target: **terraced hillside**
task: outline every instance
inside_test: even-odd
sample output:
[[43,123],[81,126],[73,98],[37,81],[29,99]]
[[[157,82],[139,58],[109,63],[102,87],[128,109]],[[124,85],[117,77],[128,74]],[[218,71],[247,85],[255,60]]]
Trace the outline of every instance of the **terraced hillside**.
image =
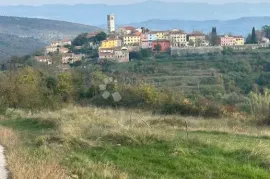
[[144,59],[140,61],[133,61],[128,64],[113,64],[106,70],[111,73],[118,74],[118,77],[127,83],[131,82],[136,85],[135,81],[141,81],[153,84],[158,87],[162,88],[173,89],[177,92],[192,93],[197,93],[202,94],[207,97],[219,96],[226,93],[236,92],[238,93],[247,94],[258,85],[263,88],[268,88],[269,86],[268,77],[270,61],[268,57],[270,53],[270,49],[261,49],[248,52],[233,52],[234,54],[227,53],[221,54],[195,55],[183,57],[174,57],[166,56],[161,59],[160,58]]
[[[198,68],[194,67],[194,64],[190,63],[176,62],[175,63],[169,64],[163,64],[165,67],[163,72],[148,75],[145,77],[147,81],[152,81],[159,87],[169,87],[174,89],[183,91],[192,89],[193,90],[200,90],[200,88],[205,87],[215,87],[219,85],[217,81],[221,74],[220,74],[218,69],[210,68],[209,69],[200,67]],[[167,73],[170,72],[172,73]]]
[[[136,83],[133,81],[143,81],[154,85],[160,88],[169,88],[179,92],[180,91],[184,92],[199,91],[207,89],[214,89],[219,90],[223,88],[222,78],[222,74],[219,69],[215,67],[215,61],[210,62],[210,60],[199,62],[201,61],[183,61],[177,60],[175,61],[167,60],[152,62],[144,62],[139,65],[135,62],[128,64],[118,64],[112,67],[112,71],[120,71],[120,73],[125,73],[119,78],[129,84],[131,80],[134,85]],[[130,69],[134,73],[129,73]]]

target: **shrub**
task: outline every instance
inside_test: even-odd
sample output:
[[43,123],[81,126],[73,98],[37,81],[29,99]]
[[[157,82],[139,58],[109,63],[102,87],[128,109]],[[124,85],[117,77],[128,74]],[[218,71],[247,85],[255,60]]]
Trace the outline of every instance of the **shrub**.
[[221,117],[223,113],[220,106],[212,103],[207,106],[206,107],[203,114],[204,117],[210,117],[219,118]]
[[222,97],[222,102],[225,104],[232,105],[236,105],[242,103],[246,103],[250,100],[242,95],[240,95],[235,92],[229,94],[228,94],[227,94]]
[[270,124],[270,91],[269,89],[265,89],[263,93],[256,93],[252,92],[249,94],[251,110],[256,120],[261,120],[266,122]]
[[164,104],[161,109],[161,113],[166,114],[178,114],[186,116],[199,116],[201,111],[200,108],[197,107],[191,104],[183,104],[179,102],[175,102],[175,103]]
[[138,93],[140,94],[142,100],[147,104],[153,105],[157,102],[159,93],[155,87],[150,85],[142,84],[144,85],[140,85],[138,89]]

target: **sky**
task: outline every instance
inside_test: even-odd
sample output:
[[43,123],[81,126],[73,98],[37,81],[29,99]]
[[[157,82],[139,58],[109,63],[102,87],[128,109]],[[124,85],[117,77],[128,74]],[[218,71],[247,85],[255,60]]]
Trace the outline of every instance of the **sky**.
[[[141,2],[146,0],[7,0],[9,1],[4,0],[0,0],[0,5],[15,5],[19,4],[32,5],[51,4],[71,4],[80,3],[93,4],[97,3],[112,4],[127,4]],[[252,3],[269,2],[269,0],[166,0],[167,3],[168,1],[179,2],[196,2],[209,3],[218,4],[236,2],[245,2]]]

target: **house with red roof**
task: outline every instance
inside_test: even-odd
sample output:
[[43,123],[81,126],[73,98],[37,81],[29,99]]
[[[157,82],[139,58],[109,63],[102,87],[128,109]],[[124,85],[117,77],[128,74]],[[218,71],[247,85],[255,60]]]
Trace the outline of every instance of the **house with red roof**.
[[116,32],[117,33],[123,35],[128,35],[136,32],[136,28],[131,26],[123,26],[125,27],[118,28]]

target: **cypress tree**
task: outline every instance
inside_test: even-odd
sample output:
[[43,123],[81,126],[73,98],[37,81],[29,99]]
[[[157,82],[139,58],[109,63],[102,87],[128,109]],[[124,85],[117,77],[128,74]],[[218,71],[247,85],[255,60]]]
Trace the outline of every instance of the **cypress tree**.
[[213,46],[219,45],[218,44],[217,40],[218,41],[217,31],[216,27],[212,27],[211,38],[210,36],[211,40],[210,38],[211,44]]
[[255,28],[253,26],[251,38],[251,42],[252,44],[256,44],[257,43],[256,36]]

